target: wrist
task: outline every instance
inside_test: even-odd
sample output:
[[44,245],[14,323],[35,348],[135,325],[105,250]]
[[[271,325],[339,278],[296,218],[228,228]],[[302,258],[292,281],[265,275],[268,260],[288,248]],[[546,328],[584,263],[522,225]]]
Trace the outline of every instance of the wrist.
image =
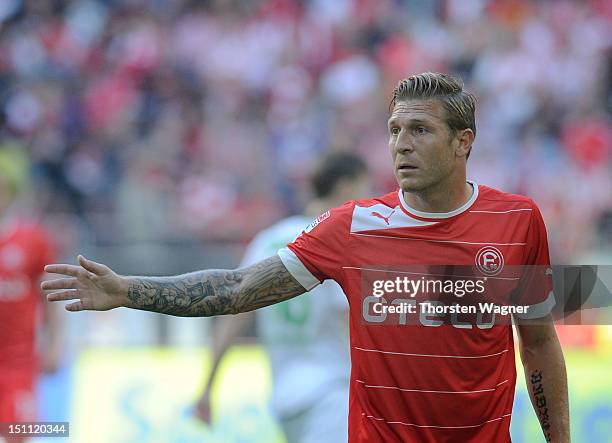
[[131,284],[133,279],[129,277],[119,276],[119,307],[131,307],[132,303],[129,298],[129,292]]

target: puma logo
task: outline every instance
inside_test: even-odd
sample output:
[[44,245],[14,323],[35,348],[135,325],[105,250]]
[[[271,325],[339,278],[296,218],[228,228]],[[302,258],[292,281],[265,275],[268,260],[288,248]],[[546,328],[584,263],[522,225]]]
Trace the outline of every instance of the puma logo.
[[394,214],[395,210],[396,209],[393,209],[390,214],[386,217],[379,213],[379,212],[373,211],[372,210],[371,215],[382,219],[386,222],[387,225],[391,224],[389,222],[390,217]]

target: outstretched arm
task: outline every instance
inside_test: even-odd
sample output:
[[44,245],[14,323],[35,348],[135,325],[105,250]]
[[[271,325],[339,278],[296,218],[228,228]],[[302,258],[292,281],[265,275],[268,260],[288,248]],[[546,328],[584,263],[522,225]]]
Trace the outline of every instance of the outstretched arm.
[[126,277],[118,275],[105,265],[78,256],[79,266],[64,264],[46,265],[45,270],[50,273],[63,274],[64,278],[42,282],[42,290],[53,291],[47,295],[48,301],[77,300],[65,307],[70,311],[95,310],[107,310],[122,306],[137,309],[179,316],[211,316],[247,312],[292,298],[306,291],[287,270],[278,256],[271,257],[248,267],[234,270],[207,270],[169,277]]

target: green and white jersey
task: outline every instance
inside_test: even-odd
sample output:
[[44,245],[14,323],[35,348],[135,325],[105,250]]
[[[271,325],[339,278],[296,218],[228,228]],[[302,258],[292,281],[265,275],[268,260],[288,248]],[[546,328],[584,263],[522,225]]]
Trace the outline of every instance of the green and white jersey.
[[[350,376],[350,365],[348,323],[348,304],[345,294],[336,282],[328,280],[311,291],[290,300],[271,306],[256,311],[257,332],[270,357],[274,385],[272,404],[277,414],[282,417],[295,414],[311,406],[324,394],[333,389],[346,391],[347,409],[339,412],[348,413],[348,388]],[[303,216],[292,216],[281,221],[258,234],[248,247],[241,265],[246,266],[274,255],[299,235],[311,220]]]

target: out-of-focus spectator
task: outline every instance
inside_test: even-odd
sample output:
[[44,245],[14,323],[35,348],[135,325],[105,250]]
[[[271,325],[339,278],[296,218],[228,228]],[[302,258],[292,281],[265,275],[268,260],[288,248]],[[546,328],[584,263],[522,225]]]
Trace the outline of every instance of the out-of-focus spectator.
[[[36,384],[39,371],[52,372],[57,371],[61,358],[60,324],[56,308],[47,303],[42,303],[39,285],[44,272],[43,267],[50,260],[55,260],[55,245],[49,232],[41,226],[20,198],[29,186],[28,161],[21,149],[16,147],[5,147],[0,150],[0,422],[36,421],[37,417],[36,404]],[[19,443],[26,441],[24,435],[7,435],[6,442]]]
[[79,216],[96,239],[139,240],[164,239],[246,240],[283,214],[299,209],[305,198],[298,191],[323,149],[355,150],[369,160],[373,177],[381,190],[394,185],[386,156],[384,119],[389,98],[385,94],[398,79],[426,69],[459,72],[479,99],[478,135],[468,167],[477,181],[535,197],[542,210],[548,226],[554,261],[563,262],[597,242],[597,222],[612,206],[612,135],[610,125],[612,66],[612,11],[607,1],[451,0],[424,2],[392,0],[260,0],[256,1],[218,0],[57,1],[5,0],[0,7],[0,102],[3,142],[19,145],[31,156],[39,197],[47,210]]

